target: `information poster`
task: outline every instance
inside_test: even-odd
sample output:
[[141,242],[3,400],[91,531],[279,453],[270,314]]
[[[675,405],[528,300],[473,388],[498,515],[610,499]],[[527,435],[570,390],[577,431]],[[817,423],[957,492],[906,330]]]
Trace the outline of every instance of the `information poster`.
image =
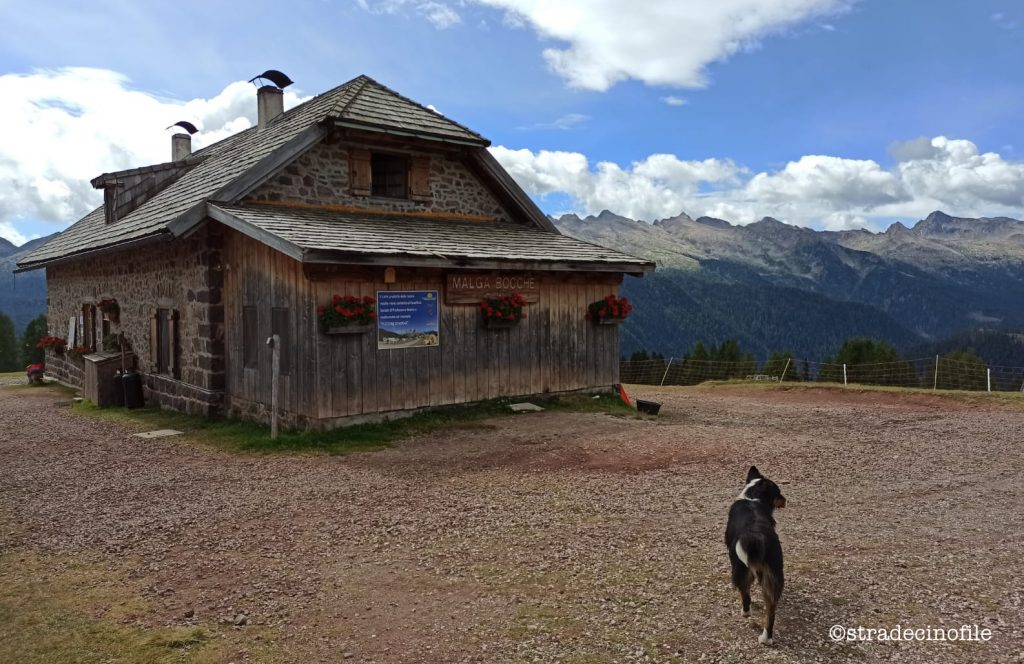
[[439,293],[435,290],[429,291],[377,291],[377,337],[379,350],[388,350],[405,348],[439,346]]

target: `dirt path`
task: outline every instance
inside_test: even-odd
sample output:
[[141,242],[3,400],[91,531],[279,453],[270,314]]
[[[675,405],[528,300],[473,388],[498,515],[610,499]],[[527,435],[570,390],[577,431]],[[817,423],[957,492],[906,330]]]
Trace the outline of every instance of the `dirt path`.
[[[1024,413],[968,407],[949,400],[831,394],[650,388],[640,394],[663,402],[663,417],[651,422],[590,414],[543,413],[512,417],[404,442],[389,450],[345,456],[237,456],[175,439],[138,440],[119,427],[73,415],[60,397],[45,390],[0,389],[0,553],[86,560],[125,577],[127,592],[138,593],[150,608],[131,619],[146,625],[212,625],[244,644],[247,633],[263,641],[239,648],[230,661],[673,661],[1023,661],[1024,597],[1017,579],[1024,542],[1024,512],[1020,507]],[[738,598],[730,588],[722,536],[725,515],[751,461],[782,485],[790,504],[778,517],[787,563],[787,583],[772,651],[756,643],[762,606],[755,594],[754,623],[740,619]],[[832,643],[827,632],[833,624],[890,628],[900,626],[956,628],[973,623],[994,632],[989,643]],[[229,624],[244,613],[246,626]]]

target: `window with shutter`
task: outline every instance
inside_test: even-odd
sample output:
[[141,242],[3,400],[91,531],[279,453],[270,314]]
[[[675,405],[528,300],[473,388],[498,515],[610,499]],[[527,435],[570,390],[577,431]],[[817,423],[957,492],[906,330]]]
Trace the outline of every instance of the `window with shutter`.
[[408,185],[408,163],[405,157],[397,155],[374,153],[371,157],[371,192],[373,196],[396,198],[407,198],[409,194]]
[[157,308],[150,321],[150,357],[151,371],[176,377],[180,377],[179,360],[180,352],[178,340],[178,311],[166,308]]
[[243,335],[243,366],[246,368],[256,368],[258,364],[258,323],[257,308],[254,306],[244,306],[242,319]]

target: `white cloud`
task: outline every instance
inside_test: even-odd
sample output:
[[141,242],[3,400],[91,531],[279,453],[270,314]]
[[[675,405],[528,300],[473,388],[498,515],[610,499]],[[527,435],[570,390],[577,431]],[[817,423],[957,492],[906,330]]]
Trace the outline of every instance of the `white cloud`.
[[670,106],[678,107],[683,106],[688,104],[687,100],[681,97],[673,95],[661,97],[661,101],[666,104]]
[[438,29],[446,29],[461,23],[462,19],[460,14],[447,4],[433,0],[357,0],[357,4],[364,10],[376,14],[397,14],[406,10],[411,9],[423,17]]
[[651,85],[702,87],[707,84],[706,66],[741,51],[757,47],[761,39],[811,19],[844,11],[854,0],[718,0],[712,3],[705,0],[562,0],[473,0],[506,11],[507,25],[530,24],[540,36],[561,43],[543,50],[543,56],[551,70],[563,77],[574,87],[602,91],[625,79],[636,79]]
[[[195,150],[254,124],[256,109],[254,85],[244,82],[233,82],[212,98],[183,101],[168,99],[133,89],[125,76],[104,69],[66,68],[23,75],[9,74],[0,76],[0,125],[9,129],[0,145],[0,235],[13,240],[19,234],[14,228],[17,221],[32,220],[52,223],[57,230],[78,219],[102,201],[102,193],[91,188],[89,180],[100,174],[170,160],[170,132],[164,129],[178,120],[190,120],[202,130],[192,139]],[[294,92],[285,91],[285,106],[292,107],[300,100]]]
[[590,116],[578,113],[570,113],[561,116],[550,122],[540,123],[527,126],[520,128],[526,130],[547,130],[551,129],[566,130],[572,129],[584,123],[591,118]]
[[623,215],[647,220],[674,215],[698,196],[701,183],[720,185],[738,184],[742,169],[727,160],[683,161],[672,155],[654,154],[625,168],[611,162],[599,162],[592,170],[587,158],[583,154],[572,152],[540,151],[535,153],[527,149],[511,150],[502,146],[491,148],[493,154],[521,185],[530,193],[541,197],[554,193],[565,193],[580,205],[582,213],[596,213],[603,209],[609,209]]
[[1024,217],[1024,163],[1008,161],[996,153],[981,153],[971,141],[940,138],[918,139],[890,147],[897,163],[889,170],[874,161],[808,154],[775,171],[750,174],[748,170],[728,160],[685,161],[668,154],[654,154],[625,168],[607,161],[593,165],[581,153],[514,150],[495,146],[493,154],[530,193],[541,198],[553,194],[567,194],[580,214],[595,214],[606,208],[626,216],[649,221],[685,212],[692,216],[707,215],[743,224],[768,215],[798,225],[839,229],[877,227],[876,220],[896,216],[921,217],[938,208],[960,216],[1006,215]]

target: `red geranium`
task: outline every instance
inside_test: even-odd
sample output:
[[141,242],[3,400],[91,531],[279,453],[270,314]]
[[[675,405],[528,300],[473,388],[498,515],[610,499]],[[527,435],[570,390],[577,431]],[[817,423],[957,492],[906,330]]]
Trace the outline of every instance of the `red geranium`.
[[480,306],[485,319],[506,320],[516,322],[527,317],[523,309],[527,304],[524,297],[517,291],[509,295],[504,295],[497,298],[488,299],[481,301]]
[[323,306],[318,307],[317,312],[320,323],[326,327],[355,324],[367,324],[376,319],[376,313],[374,309],[375,299],[371,296],[365,296],[361,297],[349,295],[344,296],[335,294],[332,299],[330,308]]
[[610,294],[601,300],[591,303],[588,307],[588,311],[586,315],[586,320],[615,319],[625,319],[633,309],[631,304],[626,297],[618,298],[613,294]]

